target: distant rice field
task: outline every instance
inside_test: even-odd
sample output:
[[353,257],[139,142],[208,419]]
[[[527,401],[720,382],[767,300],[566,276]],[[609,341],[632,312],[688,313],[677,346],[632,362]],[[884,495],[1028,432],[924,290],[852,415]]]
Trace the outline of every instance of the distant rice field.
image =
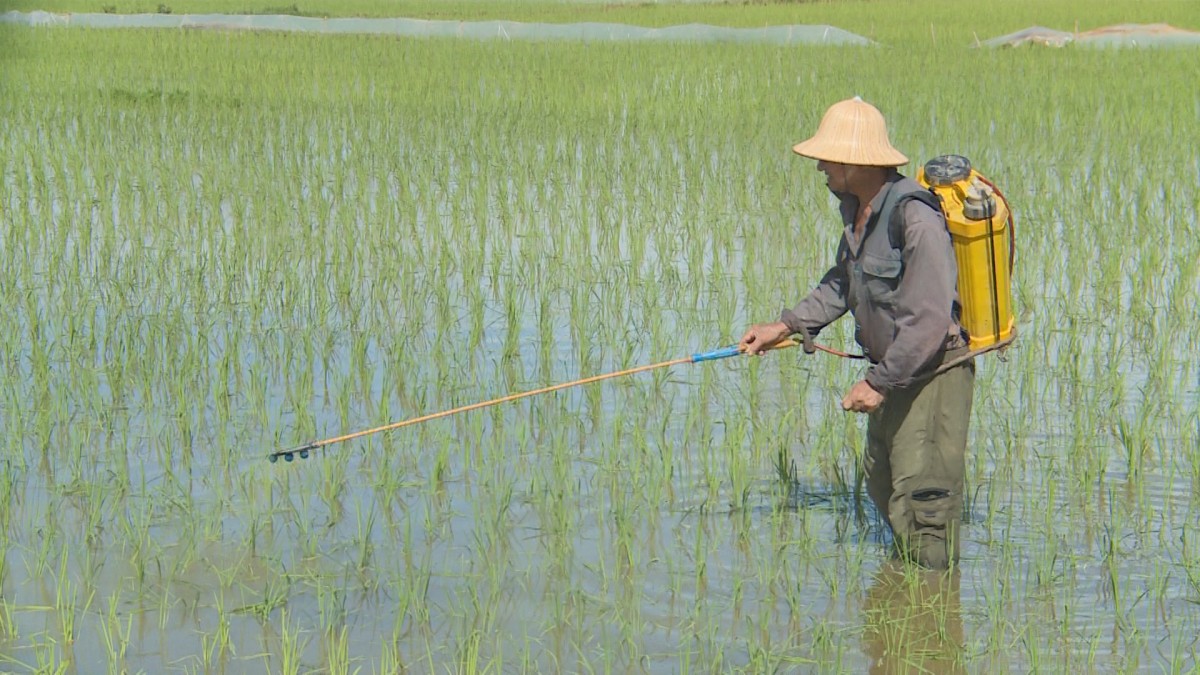
[[[1013,3],[1010,15],[969,30],[955,13],[886,17],[892,2],[704,8],[543,5],[549,15],[652,23],[696,11],[696,21],[826,23],[879,40],[879,47],[530,43],[163,31],[0,28],[0,372],[0,671],[20,672],[437,673],[506,672],[861,672],[870,668],[974,672],[1191,672],[1200,636],[1200,332],[1195,329],[1200,278],[1200,158],[1188,142],[1200,113],[1195,50],[971,49],[971,42],[1041,22],[1035,4]],[[806,294],[831,262],[841,224],[815,165],[790,153],[833,101],[860,94],[888,116],[892,141],[918,165],[940,153],[964,154],[1005,192],[1016,215],[1018,344],[978,363],[962,568],[944,589],[889,567],[886,530],[857,488],[864,421],[837,406],[861,370],[853,362],[792,350],[663,370],[524,400],[329,447],[295,463],[265,461],[272,450],[488,399],[726,345]],[[1049,18],[1186,23],[1186,2],[1056,4]],[[821,337],[839,349],[852,345],[848,318]],[[100,10],[65,2],[44,9]],[[513,19],[537,8],[509,4]]]

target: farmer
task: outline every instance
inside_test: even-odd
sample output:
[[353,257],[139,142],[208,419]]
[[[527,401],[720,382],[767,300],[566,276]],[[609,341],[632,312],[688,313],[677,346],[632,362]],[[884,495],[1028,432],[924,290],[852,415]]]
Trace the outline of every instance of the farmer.
[[966,354],[968,341],[959,321],[956,260],[942,212],[918,199],[908,199],[896,209],[899,197],[925,189],[896,171],[909,160],[891,145],[882,113],[857,97],[830,106],[813,137],[792,147],[797,154],[817,160],[817,169],[826,175],[828,189],[838,198],[844,230],[832,268],[797,306],[783,311],[779,321],[751,326],[740,341],[741,350],[758,355],[795,333],[815,334],[849,310],[856,321],[856,338],[870,364],[863,379],[854,384],[841,402],[844,410],[869,414],[865,463],[869,495],[894,535],[895,555],[933,569],[946,569],[958,558],[958,527],[963,506],[964,464],[975,368],[970,359],[937,375],[938,366]]

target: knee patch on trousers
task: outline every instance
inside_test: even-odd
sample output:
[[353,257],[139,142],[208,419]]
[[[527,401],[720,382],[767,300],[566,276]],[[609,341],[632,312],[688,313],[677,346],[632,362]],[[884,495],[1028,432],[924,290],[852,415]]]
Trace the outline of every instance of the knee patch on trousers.
[[957,525],[961,515],[961,495],[943,488],[926,488],[914,491],[908,495],[909,505],[912,510],[912,531],[899,538],[902,542],[901,554],[927,568],[944,569],[957,560],[959,547]]
[[937,529],[943,529],[950,520],[957,520],[957,510],[960,501],[957,494],[947,489],[935,488],[928,488],[914,491],[909,496],[910,507],[914,515],[915,524],[918,531],[928,528]]

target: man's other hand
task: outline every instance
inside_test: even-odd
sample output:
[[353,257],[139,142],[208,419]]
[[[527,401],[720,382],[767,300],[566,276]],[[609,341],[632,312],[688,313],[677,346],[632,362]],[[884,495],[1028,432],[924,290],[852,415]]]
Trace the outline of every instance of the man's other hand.
[[875,411],[884,401],[884,395],[875,389],[864,380],[855,384],[843,399],[842,406],[845,411],[868,413]]

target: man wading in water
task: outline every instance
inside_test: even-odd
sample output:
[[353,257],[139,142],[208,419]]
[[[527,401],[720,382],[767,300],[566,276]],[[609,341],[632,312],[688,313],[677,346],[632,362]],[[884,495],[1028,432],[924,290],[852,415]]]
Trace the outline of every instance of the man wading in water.
[[960,322],[956,260],[942,213],[918,199],[900,199],[926,189],[895,170],[909,161],[890,144],[883,116],[876,108],[857,97],[831,105],[814,136],[792,148],[799,155],[817,160],[817,169],[826,175],[828,188],[839,200],[844,231],[833,265],[814,290],[794,308],[783,311],[779,322],[753,325],[740,340],[742,350],[758,355],[796,332],[813,335],[849,310],[856,322],[856,339],[870,363],[864,378],[852,387],[841,402],[844,410],[869,414],[865,463],[869,496],[893,531],[896,555],[932,569],[946,569],[957,559],[967,439],[975,368],[970,360],[935,376],[938,365],[966,354],[968,341]]

